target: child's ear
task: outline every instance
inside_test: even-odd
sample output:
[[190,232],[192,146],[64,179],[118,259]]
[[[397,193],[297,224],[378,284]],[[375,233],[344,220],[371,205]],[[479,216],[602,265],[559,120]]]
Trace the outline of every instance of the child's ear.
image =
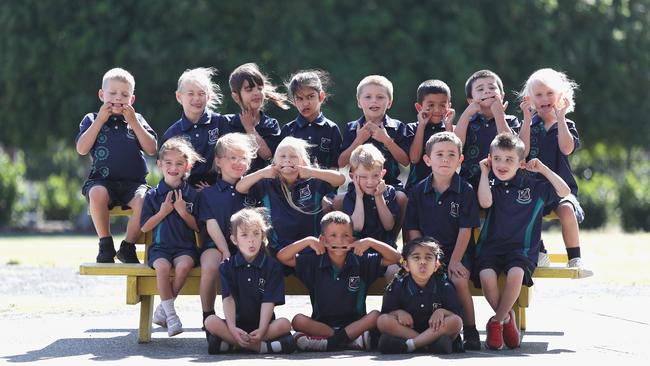
[[423,107],[420,103],[416,102],[414,105],[417,112],[419,113],[423,108]]
[[386,173],[386,169],[382,169],[381,172],[381,178],[385,178],[384,177]]
[[238,104],[241,105],[241,99],[238,93],[234,92],[231,92],[231,96],[234,101]]
[[156,166],[160,169],[162,169],[162,162],[160,160],[156,160]]
[[136,96],[134,95],[132,95],[130,99],[130,103],[128,104],[133,105],[136,99]]
[[525,169],[526,165],[526,161],[525,159],[521,159],[519,162],[520,169]]
[[389,98],[389,103],[388,101],[387,109],[390,109],[392,105],[393,101],[393,99]]
[[231,242],[235,244],[236,245],[237,245],[237,241],[235,236],[231,234],[230,237]]
[[182,104],[181,99],[181,94],[182,96],[181,92],[177,91],[175,93],[175,97],[178,103],[181,104]]
[[459,166],[464,160],[464,156],[461,152],[459,159],[458,164],[459,162]]
[[353,181],[354,177],[354,173],[351,168],[348,173],[348,174],[351,180],[352,179]]
[[98,92],[98,96],[100,100],[100,101],[104,102],[104,93],[103,89],[99,89]]
[[431,161],[430,157],[426,154],[424,154],[422,158],[427,166],[430,167],[431,167]]
[[467,99],[467,104],[469,104],[473,103],[473,98],[469,97]]
[[319,102],[321,102],[321,103],[325,100],[327,95],[326,94],[324,91],[320,91],[319,96]]

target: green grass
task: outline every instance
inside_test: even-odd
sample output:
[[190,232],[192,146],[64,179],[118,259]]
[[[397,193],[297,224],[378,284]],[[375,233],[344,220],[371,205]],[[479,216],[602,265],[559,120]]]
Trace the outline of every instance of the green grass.
[[[595,271],[594,281],[630,285],[650,285],[650,233],[624,233],[615,229],[609,229],[602,231],[581,231],[581,244],[583,256],[589,268]],[[96,236],[56,235],[43,235],[39,236],[13,236],[0,238],[0,265],[9,265],[75,268],[81,263],[94,261],[97,251],[97,240]],[[564,253],[564,248],[560,231],[548,231],[543,234],[544,240],[551,253]],[[115,240],[118,246],[123,235],[115,235]]]

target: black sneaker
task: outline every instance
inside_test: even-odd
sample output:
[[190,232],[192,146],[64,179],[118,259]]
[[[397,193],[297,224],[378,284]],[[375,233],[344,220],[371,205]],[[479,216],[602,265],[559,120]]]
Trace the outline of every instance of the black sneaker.
[[465,328],[463,329],[464,341],[463,345],[465,350],[476,351],[481,351],[481,344],[479,334],[475,327],[474,329]]
[[449,336],[444,335],[436,339],[432,344],[428,345],[428,349],[433,353],[438,354],[448,354],[452,353],[453,349],[453,342]]
[[223,352],[221,349],[221,345],[223,341],[222,339],[208,332],[206,332],[208,344],[208,353],[212,355],[219,354]]
[[407,349],[406,340],[402,338],[385,334],[382,334],[379,339],[378,347],[379,351],[383,354],[397,354],[406,353]]
[[452,352],[455,353],[464,353],[465,351],[463,340],[460,334],[452,341]]
[[101,238],[99,241],[99,251],[95,261],[98,263],[115,263],[114,258],[116,254],[113,243],[112,238]]
[[124,241],[121,242],[120,249],[116,252],[116,257],[123,263],[134,263],[138,264],[140,263],[136,253],[135,244],[131,244]]
[[[296,343],[293,337],[290,333],[284,335],[271,341],[267,341],[268,349],[268,353],[275,353],[290,354],[296,351],[297,348]],[[278,351],[274,351],[270,345],[274,342],[279,342],[282,348]]]

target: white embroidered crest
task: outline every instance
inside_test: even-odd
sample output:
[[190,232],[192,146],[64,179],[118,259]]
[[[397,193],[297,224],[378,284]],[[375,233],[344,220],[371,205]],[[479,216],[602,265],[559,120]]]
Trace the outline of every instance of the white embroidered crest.
[[450,216],[457,218],[459,217],[459,208],[460,204],[456,202],[451,202],[450,209]]
[[355,291],[355,292],[359,290],[360,282],[361,282],[360,277],[361,276],[350,276],[348,279],[348,290],[351,291]]
[[531,203],[532,199],[531,200],[530,188],[524,188],[526,189],[519,190],[518,193],[518,197],[516,201],[521,204],[527,204]]

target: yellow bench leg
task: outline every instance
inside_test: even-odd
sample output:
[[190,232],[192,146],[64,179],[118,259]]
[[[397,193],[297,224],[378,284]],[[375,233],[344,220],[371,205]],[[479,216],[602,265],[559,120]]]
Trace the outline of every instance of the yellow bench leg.
[[140,322],[138,334],[138,343],[149,343],[151,340],[152,320],[153,308],[153,295],[141,295],[140,298],[141,303],[140,308]]

